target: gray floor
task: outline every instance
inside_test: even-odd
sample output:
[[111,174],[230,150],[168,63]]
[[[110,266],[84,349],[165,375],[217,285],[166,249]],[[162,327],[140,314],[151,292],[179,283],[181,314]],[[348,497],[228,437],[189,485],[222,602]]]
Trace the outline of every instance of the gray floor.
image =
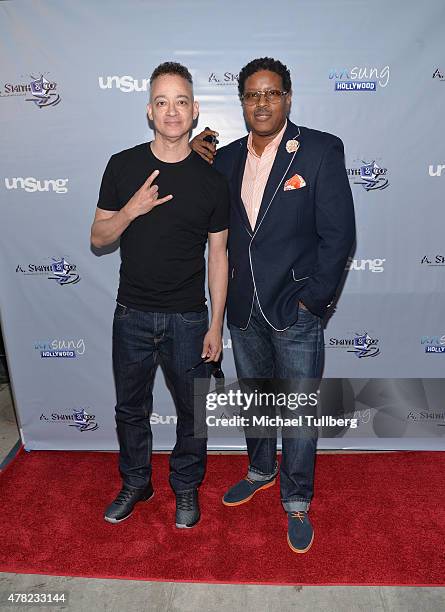
[[[159,583],[136,581],[91,579],[5,573],[0,573],[0,610],[29,610],[32,605],[6,604],[9,593],[50,593],[66,592],[68,596],[68,603],[64,606],[38,606],[39,610],[69,609],[75,611],[160,611],[164,612],[233,611],[314,611],[375,611],[432,612],[445,610],[445,590],[441,588],[353,587],[285,587],[172,583]],[[0,463],[18,439],[17,426],[8,385],[0,385]]]

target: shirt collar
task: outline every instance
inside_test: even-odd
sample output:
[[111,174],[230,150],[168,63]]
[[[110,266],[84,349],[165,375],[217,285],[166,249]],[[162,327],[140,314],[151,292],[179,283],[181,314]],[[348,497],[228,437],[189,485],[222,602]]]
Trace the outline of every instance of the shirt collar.
[[[268,143],[263,152],[263,153],[268,152],[272,150],[275,152],[277,151],[285,131],[287,127],[287,118],[284,125],[284,126],[272,141]],[[261,158],[255,151],[252,141],[252,132],[250,132],[248,136],[247,145],[248,150],[250,154],[257,158]]]

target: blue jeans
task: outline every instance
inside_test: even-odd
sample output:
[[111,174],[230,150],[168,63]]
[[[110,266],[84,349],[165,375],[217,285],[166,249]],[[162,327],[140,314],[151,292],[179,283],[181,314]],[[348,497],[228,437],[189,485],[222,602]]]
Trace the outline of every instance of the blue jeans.
[[208,329],[208,311],[176,314],[144,312],[117,304],[113,322],[113,363],[117,400],[115,416],[120,447],[119,467],[124,483],[134,487],[142,488],[150,481],[151,473],[152,434],[150,420],[153,404],[152,393],[157,363],[161,363],[167,383],[174,399],[177,414],[176,443],[170,457],[170,484],[175,492],[195,489],[203,480],[206,464],[207,442],[205,428],[205,408],[203,403],[203,423],[197,423],[194,417],[194,378],[206,379],[210,377],[210,366],[204,363],[190,372],[186,371],[200,362],[204,337]]
[[[267,322],[261,312],[255,295],[251,318],[248,327],[244,330],[229,324],[237,374],[241,384],[248,380],[247,386],[252,390],[252,379],[267,386],[262,389],[270,391],[271,384],[277,391],[277,382],[282,382],[281,390],[286,391],[297,390],[304,391],[308,386],[315,390],[322,373],[324,352],[323,329],[321,319],[309,311],[301,308],[298,311],[298,320],[285,331],[275,331]],[[317,439],[317,428],[304,425],[300,427],[282,428],[282,457],[280,470],[281,500],[286,511],[308,510],[313,494],[314,469]],[[255,480],[267,480],[278,474],[278,464],[276,460],[277,438],[277,430],[261,431],[261,437],[254,437],[251,429],[245,430],[249,461],[248,477]],[[282,417],[296,417],[284,407]]]

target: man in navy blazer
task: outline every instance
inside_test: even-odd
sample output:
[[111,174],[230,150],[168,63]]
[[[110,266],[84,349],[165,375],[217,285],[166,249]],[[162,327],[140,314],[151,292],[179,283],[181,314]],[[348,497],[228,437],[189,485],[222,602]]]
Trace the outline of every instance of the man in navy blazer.
[[[229,231],[229,279],[227,314],[238,378],[245,380],[319,380],[322,374],[324,351],[322,320],[333,301],[355,238],[355,227],[352,195],[345,167],[342,141],[335,136],[293,124],[289,119],[292,90],[289,70],[279,61],[269,58],[259,58],[247,64],[239,74],[239,95],[250,134],[216,151],[216,147],[202,139],[218,134],[208,128],[192,141],[192,147],[228,178],[231,192],[231,209]],[[313,478],[317,435],[314,427],[283,428],[280,474],[281,500],[288,517],[288,544],[294,552],[305,553],[312,544],[314,535],[308,512],[313,493]],[[231,487],[222,498],[226,506],[235,506],[249,501],[255,493],[273,485],[279,468],[276,458],[276,429],[273,435],[245,435],[250,462],[246,477]]]

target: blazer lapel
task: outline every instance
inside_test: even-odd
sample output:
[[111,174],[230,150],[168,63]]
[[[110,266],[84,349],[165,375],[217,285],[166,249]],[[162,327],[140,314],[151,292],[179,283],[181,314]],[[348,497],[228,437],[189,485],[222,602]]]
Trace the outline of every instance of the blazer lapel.
[[247,156],[247,137],[240,142],[239,156],[234,165],[235,170],[233,174],[233,185],[234,191],[233,198],[242,220],[250,235],[253,233],[241,195],[243,177],[244,173]]
[[288,120],[287,126],[279,145],[273,165],[265,188],[255,227],[255,231],[259,226],[263,219],[281,183],[284,178],[284,174],[290,163],[294,157],[294,153],[288,153],[286,149],[286,144],[288,140],[298,137],[300,132],[298,127]]

